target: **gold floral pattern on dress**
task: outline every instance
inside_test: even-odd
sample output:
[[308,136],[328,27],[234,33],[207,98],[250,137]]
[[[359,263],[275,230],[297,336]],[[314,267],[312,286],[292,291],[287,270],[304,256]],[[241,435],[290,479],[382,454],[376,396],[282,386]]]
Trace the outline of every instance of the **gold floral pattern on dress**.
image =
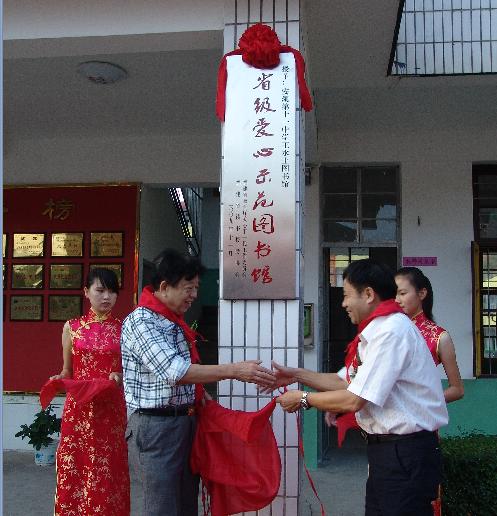
[[440,364],[441,361],[438,352],[438,347],[441,335],[446,332],[446,330],[437,325],[426,316],[424,312],[420,312],[412,318],[413,321],[424,338],[432,355],[436,365]]
[[[126,412],[123,391],[119,389],[106,393],[81,406],[68,393],[63,415],[60,444],[57,453],[57,484],[55,506],[55,516],[129,516],[129,477],[127,459],[127,449],[124,435],[126,424]],[[91,310],[87,315],[69,321],[70,333],[72,341],[73,380],[108,379],[110,372],[122,372],[119,340],[121,323],[110,314],[100,317]]]

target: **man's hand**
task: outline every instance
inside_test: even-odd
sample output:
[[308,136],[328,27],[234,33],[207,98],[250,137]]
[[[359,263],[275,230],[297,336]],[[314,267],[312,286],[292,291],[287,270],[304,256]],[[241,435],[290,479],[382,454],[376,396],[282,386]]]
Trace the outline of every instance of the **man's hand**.
[[113,380],[114,381],[119,385],[122,383],[122,374],[117,372],[111,372],[109,375],[109,380]]
[[297,370],[296,368],[286,367],[279,364],[272,360],[272,366],[274,375],[275,375],[273,384],[272,384],[267,387],[261,388],[260,392],[264,394],[269,393],[281,387],[284,387],[297,382],[296,376]]
[[301,407],[302,391],[296,390],[291,390],[279,396],[276,400],[277,403],[279,403],[283,410],[290,413],[298,411]]
[[250,360],[246,361],[240,362],[233,364],[234,370],[234,378],[243,382],[254,383],[263,387],[267,387],[273,384],[275,380],[275,376],[272,371],[260,365],[263,362],[260,360]]

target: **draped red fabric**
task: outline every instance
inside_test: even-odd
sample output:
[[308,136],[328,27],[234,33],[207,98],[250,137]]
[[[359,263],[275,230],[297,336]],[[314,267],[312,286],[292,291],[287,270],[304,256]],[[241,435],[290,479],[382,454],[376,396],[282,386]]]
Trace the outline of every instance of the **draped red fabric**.
[[[392,299],[381,302],[371,314],[365,319],[359,323],[356,337],[347,345],[345,363],[347,380],[350,384],[349,367],[352,365],[355,369],[359,366],[357,352],[359,341],[359,336],[371,321],[378,317],[389,315],[393,313],[404,313],[397,302]],[[347,431],[351,429],[360,429],[354,413],[348,413],[337,416],[336,423],[338,434],[338,446],[341,447],[345,438]]]
[[[193,364],[200,362],[200,357],[196,345],[196,341],[198,337],[202,338],[200,334],[190,327],[185,321],[183,316],[177,314],[171,310],[163,303],[156,298],[154,294],[153,286],[149,285],[144,287],[138,303],[138,306],[147,308],[163,316],[170,321],[180,326],[187,341],[190,349],[190,359]],[[195,384],[195,399],[198,403],[203,398],[204,392],[204,387],[200,384]]]
[[259,23],[248,28],[239,40],[239,48],[224,55],[221,61],[218,71],[217,91],[216,100],[216,115],[220,121],[225,121],[225,96],[227,80],[227,65],[226,58],[232,55],[241,55],[244,62],[251,66],[261,69],[271,69],[277,66],[280,61],[279,54],[289,52],[293,53],[295,59],[298,84],[302,108],[306,111],[312,110],[312,99],[305,80],[305,62],[300,52],[292,47],[281,44],[275,31],[270,26]]
[[276,496],[280,485],[281,463],[277,445],[270,422],[270,417],[277,403],[273,400],[260,410],[255,412],[247,412],[227,409],[214,401],[207,401],[205,405],[198,410],[198,426],[191,454],[191,465],[193,472],[199,474],[210,498],[210,510],[212,516],[226,516],[239,513],[258,510],[269,505]]
[[84,404],[92,400],[97,396],[106,392],[117,390],[120,388],[114,380],[98,379],[84,380],[62,379],[53,379],[46,382],[43,386],[40,392],[40,403],[43,409],[46,409],[56,394],[60,392],[64,392],[72,394],[76,402],[80,405]]

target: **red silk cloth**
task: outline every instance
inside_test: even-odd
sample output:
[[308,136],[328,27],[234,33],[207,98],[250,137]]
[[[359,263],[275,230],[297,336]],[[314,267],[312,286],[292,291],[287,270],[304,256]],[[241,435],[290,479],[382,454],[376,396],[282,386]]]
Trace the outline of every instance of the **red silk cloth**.
[[277,445],[270,422],[270,417],[274,410],[277,401],[273,400],[260,410],[255,412],[247,412],[228,409],[211,400],[197,410],[198,418],[198,426],[194,441],[190,460],[192,471],[200,475],[210,498],[210,510],[212,516],[222,516],[258,510],[269,505],[276,496],[280,485],[281,463]]
[[251,66],[261,69],[270,69],[274,68],[279,64],[280,60],[279,53],[292,52],[295,58],[297,77],[302,108],[306,111],[312,110],[312,99],[305,81],[305,63],[301,53],[297,50],[289,46],[281,44],[275,31],[270,26],[259,23],[248,28],[239,40],[239,48],[224,55],[219,66],[218,74],[216,104],[216,115],[220,121],[225,121],[225,101],[227,78],[227,57],[234,55],[241,55],[244,62]]
[[120,389],[115,380],[98,379],[84,380],[62,379],[53,379],[46,382],[43,386],[40,392],[40,403],[43,409],[46,409],[54,397],[59,392],[65,392],[72,395],[77,404],[82,405],[91,401],[97,396],[104,393],[112,391],[116,391]]
[[[154,295],[154,290],[152,286],[150,285],[144,287],[138,303],[138,306],[147,308],[159,314],[180,327],[189,345],[190,351],[190,359],[193,364],[200,362],[200,357],[196,345],[196,338],[202,336],[189,326],[185,321],[183,315],[179,315],[171,310]],[[195,399],[197,403],[203,398],[204,392],[204,387],[200,384],[195,384]]]
[[[345,363],[347,380],[350,384],[349,366],[353,366],[357,371],[359,364],[357,353],[357,349],[360,340],[359,336],[372,320],[381,316],[386,316],[395,313],[404,313],[398,303],[392,299],[381,302],[371,314],[365,319],[359,323],[356,337],[349,343],[346,349],[346,354]],[[338,446],[341,447],[346,434],[349,429],[360,429],[354,413],[347,413],[337,417],[336,423],[338,434]]]
[[126,419],[126,409],[123,389],[108,377],[111,372],[122,373],[120,345],[121,322],[110,315],[99,317],[91,309],[87,315],[68,321],[72,345],[72,379],[53,380],[43,393],[41,402],[45,403],[59,386],[68,390],[61,422],[60,442],[57,451],[57,464],[56,471],[57,481],[54,514],[62,515],[77,514],[89,515],[98,512],[110,516],[129,516],[130,507],[129,490],[129,472],[125,437]]

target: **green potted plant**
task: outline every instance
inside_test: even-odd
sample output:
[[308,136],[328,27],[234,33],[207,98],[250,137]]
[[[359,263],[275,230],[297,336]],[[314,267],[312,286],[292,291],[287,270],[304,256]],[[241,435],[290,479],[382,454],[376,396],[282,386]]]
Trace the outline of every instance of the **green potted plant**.
[[21,430],[15,434],[16,437],[27,438],[35,450],[35,463],[38,465],[50,465],[55,463],[55,455],[58,442],[52,436],[60,433],[61,425],[61,418],[58,418],[50,404],[45,410],[41,410],[34,415],[33,421],[30,425],[24,424],[20,426]]

